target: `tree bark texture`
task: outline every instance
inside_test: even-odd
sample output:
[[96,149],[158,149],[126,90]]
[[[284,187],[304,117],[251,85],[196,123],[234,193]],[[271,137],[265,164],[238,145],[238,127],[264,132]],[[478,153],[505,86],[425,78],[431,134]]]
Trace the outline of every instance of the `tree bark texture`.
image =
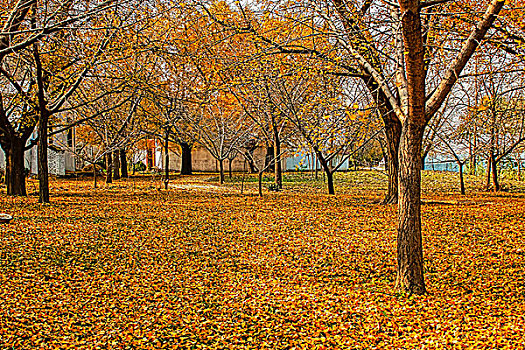
[[423,135],[427,123],[425,107],[426,102],[425,89],[425,83],[426,73],[424,59],[425,49],[423,43],[422,29],[420,11],[420,2],[416,0],[399,0],[403,37],[407,95],[405,118],[402,124],[399,152],[399,188],[398,213],[397,258],[398,262],[396,284],[397,290],[415,294],[424,294],[426,290],[423,272],[423,256],[421,226],[421,156]]
[[399,150],[399,145],[401,134],[401,122],[396,118],[390,118],[382,117],[385,124],[386,146],[387,155],[386,159],[386,163],[388,171],[388,188],[387,193],[383,201],[383,204],[397,204],[398,200],[398,182],[399,162],[399,158],[398,154]]
[[422,294],[426,292],[423,271],[423,257],[421,223],[421,149],[424,127],[408,123],[403,129],[400,146],[399,198],[398,209],[397,258],[398,265],[397,269],[396,290],[417,294]]

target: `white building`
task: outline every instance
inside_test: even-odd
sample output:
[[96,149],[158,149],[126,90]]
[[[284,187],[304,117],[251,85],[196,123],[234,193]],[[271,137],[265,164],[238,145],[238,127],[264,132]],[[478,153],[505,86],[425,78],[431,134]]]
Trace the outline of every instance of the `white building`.
[[[69,147],[73,147],[74,141],[74,130],[70,129],[69,131],[54,135],[49,139],[48,156],[48,162],[49,172],[51,175],[64,176],[69,171],[75,171],[75,158],[72,152],[66,150]],[[28,169],[30,174],[38,174],[38,164],[37,147],[36,145],[25,152],[25,168]],[[3,151],[0,151],[0,169],[5,169],[5,155]],[[26,144],[30,145],[31,141],[36,139],[36,130]]]

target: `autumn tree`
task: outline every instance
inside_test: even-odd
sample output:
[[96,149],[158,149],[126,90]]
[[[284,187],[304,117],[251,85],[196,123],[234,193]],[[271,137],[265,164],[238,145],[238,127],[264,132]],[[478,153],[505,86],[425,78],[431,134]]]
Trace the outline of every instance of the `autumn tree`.
[[[61,112],[68,101],[79,87],[87,73],[98,59],[111,40],[114,26],[100,25],[108,18],[101,15],[113,6],[113,10],[126,4],[112,5],[114,1],[109,1],[83,6],[74,1],[51,1],[41,4],[35,1],[18,1],[3,9],[5,16],[4,30],[1,35],[0,62],[2,66],[0,72],[8,89],[2,92],[0,115],[0,142],[6,155],[8,195],[25,195],[25,172],[23,164],[24,150],[28,139],[37,124],[39,131],[38,143],[39,155],[39,201],[49,202],[49,191],[47,181],[47,130],[50,117]],[[3,98],[9,98],[6,106]],[[47,41],[41,41],[45,36]]]
[[[272,2],[266,9],[276,14],[291,19],[298,25],[307,23],[314,32],[324,34],[345,51],[340,67],[346,63],[348,73],[362,76],[372,95],[377,97],[377,105],[386,107],[384,115],[391,119],[399,126],[399,152],[392,152],[392,156],[399,155],[399,181],[397,257],[398,263],[396,289],[410,293],[421,294],[426,292],[423,271],[423,250],[421,228],[420,180],[422,143],[424,132],[428,123],[439,110],[475,51],[486,36],[504,5],[504,1],[496,0],[475,4],[473,10],[464,16],[463,21],[455,27],[451,24],[457,19],[456,12],[464,13],[463,8],[455,3],[423,2],[416,0],[402,0],[387,4],[371,1],[350,3],[339,0],[312,2],[305,0],[293,5],[286,1]],[[280,41],[270,40],[247,20],[242,28],[281,52],[321,55],[312,47],[305,47],[304,38],[291,35]],[[455,51],[448,51],[447,47],[454,47]],[[396,137],[391,137],[391,142],[396,143]],[[451,35],[442,35],[447,29]],[[452,28],[461,29],[452,32]]]

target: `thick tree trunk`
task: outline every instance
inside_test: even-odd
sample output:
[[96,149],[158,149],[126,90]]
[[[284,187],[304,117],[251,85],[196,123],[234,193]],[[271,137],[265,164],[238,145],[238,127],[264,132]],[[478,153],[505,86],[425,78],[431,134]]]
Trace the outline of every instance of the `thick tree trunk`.
[[121,168],[121,177],[124,178],[128,178],[129,176],[128,171],[128,167],[126,154],[126,150],[123,148],[122,147],[119,151],[120,162]]
[[113,153],[113,157],[112,158],[114,163],[113,168],[113,179],[115,179],[116,180],[121,178],[120,171],[121,166],[120,161],[120,154],[119,150],[115,150]]
[[26,185],[26,174],[24,161],[25,145],[25,141],[18,139],[12,139],[11,144],[4,148],[3,146],[6,162],[5,182],[7,186],[7,196],[27,196]]
[[39,190],[39,203],[50,203],[49,194],[49,184],[48,161],[48,123],[49,115],[45,109],[41,113],[38,125],[38,135],[39,139],[37,147],[38,161],[38,168]]
[[408,120],[401,135],[400,146],[399,196],[398,213],[397,258],[398,262],[396,284],[396,290],[417,294],[424,294],[426,290],[423,272],[423,257],[421,223],[421,149],[424,126],[411,124]]
[[192,159],[191,150],[192,148],[188,143],[184,142],[180,142],[181,152],[181,175],[191,175],[192,173]]
[[219,162],[219,173],[220,183],[221,185],[224,184],[225,179],[224,170],[224,159],[220,159]]
[[397,204],[398,200],[398,184],[399,162],[399,145],[401,133],[401,124],[397,118],[383,118],[385,124],[386,148],[387,153],[386,166],[388,170],[388,188],[387,193],[383,201],[383,204]]
[[106,155],[106,183],[109,184],[113,182],[112,174],[113,172],[113,166],[112,153],[110,152],[109,151]]

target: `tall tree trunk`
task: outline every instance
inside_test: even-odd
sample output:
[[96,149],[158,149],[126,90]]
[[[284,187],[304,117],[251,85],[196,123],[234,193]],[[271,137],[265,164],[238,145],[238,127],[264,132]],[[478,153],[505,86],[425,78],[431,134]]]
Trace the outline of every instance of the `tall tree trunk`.
[[125,148],[121,148],[119,151],[120,160],[121,170],[121,174],[122,178],[127,178],[129,177],[128,170],[128,166],[127,161],[126,152]]
[[39,139],[37,147],[39,190],[39,203],[49,203],[49,185],[48,162],[48,127],[50,112],[47,108],[47,103],[45,94],[46,86],[44,79],[44,72],[42,68],[38,46],[38,43],[33,43],[33,52],[35,61],[37,85],[38,107],[39,117],[37,130]]
[[282,163],[280,158],[281,156],[281,142],[276,129],[274,132],[275,136],[274,137],[274,166],[275,182],[276,186],[281,190],[283,186],[282,181]]
[[121,166],[120,161],[120,154],[119,150],[115,150],[113,153],[113,157],[112,158],[114,163],[113,168],[113,179],[118,180],[116,179],[120,179],[121,175],[120,174],[120,170]]
[[16,138],[12,138],[9,145],[3,146],[5,156],[6,164],[5,182],[7,186],[7,196],[27,196],[26,185],[26,174],[24,161],[25,147],[25,141]]
[[458,162],[459,169],[460,181],[460,190],[462,195],[465,195],[465,186],[464,182],[463,165],[465,164]]
[[192,157],[191,152],[192,146],[189,144],[185,142],[180,142],[181,152],[181,175],[191,175],[192,173]]
[[221,185],[224,184],[225,179],[224,172],[224,159],[220,159],[219,162],[219,173],[220,183]]
[[386,141],[386,149],[387,153],[386,166],[388,170],[388,188],[387,193],[383,201],[383,204],[397,204],[398,200],[398,184],[399,162],[399,145],[401,133],[401,124],[397,118],[386,118],[384,117]]
[[367,78],[364,78],[364,82],[373,95],[379,110],[382,119],[385,126],[386,146],[386,150],[388,155],[386,160],[387,162],[386,166],[388,173],[388,189],[383,202],[385,204],[396,204],[398,201],[398,194],[399,150],[399,146],[402,128],[401,122],[393,110],[392,105],[384,93],[379,88],[378,84],[371,79]]
[[106,183],[109,184],[113,182],[112,174],[114,172],[112,171],[113,167],[112,153],[110,152],[109,151],[106,155]]
[[169,160],[169,142],[170,130],[168,126],[165,131],[164,146],[164,187],[167,191],[167,188],[168,190],[170,169],[169,170],[170,165]]
[[48,162],[48,122],[49,116],[48,112],[46,108],[40,111],[40,116],[38,126],[38,137],[39,139],[37,147],[38,161],[38,168],[39,190],[39,203],[50,203],[49,194],[49,185]]
[[426,291],[423,272],[423,257],[421,223],[421,150],[424,127],[407,120],[403,129],[400,142],[399,200],[398,208],[397,260],[398,264],[397,268],[396,289],[405,292],[423,295]]

